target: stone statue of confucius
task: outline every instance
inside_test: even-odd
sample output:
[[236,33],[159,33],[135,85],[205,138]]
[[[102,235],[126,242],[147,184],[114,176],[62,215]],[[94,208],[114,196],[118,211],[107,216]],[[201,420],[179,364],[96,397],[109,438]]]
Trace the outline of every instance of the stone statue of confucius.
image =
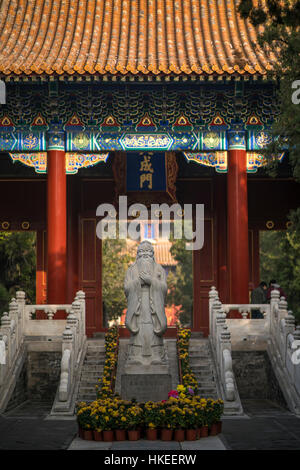
[[154,250],[151,243],[147,241],[143,241],[138,247],[136,261],[128,269],[126,274],[124,287],[128,305],[125,323],[131,334],[127,361],[127,365],[140,365],[144,366],[158,364],[164,365],[167,360],[164,348],[163,339],[163,335],[167,328],[167,319],[165,313],[165,301],[167,290],[166,276],[163,268],[154,261]]

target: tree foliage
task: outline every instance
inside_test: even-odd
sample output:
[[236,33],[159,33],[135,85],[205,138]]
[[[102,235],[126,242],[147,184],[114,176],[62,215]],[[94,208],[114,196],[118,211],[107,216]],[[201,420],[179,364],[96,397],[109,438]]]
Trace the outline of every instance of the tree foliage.
[[104,315],[106,321],[116,319],[118,319],[122,314],[127,305],[124,289],[124,282],[126,271],[130,263],[134,261],[135,257],[131,251],[127,252],[126,240],[118,239],[106,239],[102,241],[102,291]]
[[168,276],[168,286],[167,305],[181,305],[179,312],[179,319],[181,324],[186,325],[190,325],[192,316],[193,304],[193,272],[192,251],[185,248],[186,240],[182,239],[173,239],[170,251],[172,256],[177,262],[176,268],[175,272],[170,272]]
[[10,299],[15,295],[16,291],[21,290],[25,291],[27,299],[34,304],[35,300],[35,285],[36,263],[36,240],[35,233],[31,232],[0,232],[0,314],[7,310]]
[[261,263],[261,279],[267,282],[274,278],[283,289],[287,297],[288,304],[288,308],[292,310],[299,324],[300,320],[300,285],[299,281],[300,277],[300,241],[295,230],[289,230],[285,231],[278,231],[262,232],[261,237],[261,251],[260,255]]
[[260,2],[253,0],[240,0],[238,8],[240,15],[244,18],[248,18],[254,26],[263,25],[263,31],[258,36],[258,45],[263,48],[271,64],[271,68],[268,73],[269,78],[274,81],[280,112],[272,127],[273,141],[265,150],[266,156],[270,162],[269,167],[272,173],[276,174],[278,163],[270,157],[281,153],[283,149],[288,150],[289,160],[292,165],[295,177],[300,180],[300,103],[293,102],[292,97],[296,93],[300,99],[300,86],[295,83],[300,77],[300,0],[267,0]]

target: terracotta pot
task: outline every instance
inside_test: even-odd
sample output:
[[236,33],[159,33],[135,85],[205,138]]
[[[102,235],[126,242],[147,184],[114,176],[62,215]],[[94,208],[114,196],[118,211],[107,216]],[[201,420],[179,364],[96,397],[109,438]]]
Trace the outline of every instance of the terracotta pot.
[[222,431],[222,421],[218,421],[217,423],[218,433],[221,433]]
[[79,425],[78,430],[78,435],[82,440],[83,438],[83,430]]
[[110,442],[114,440],[114,434],[112,430],[106,430],[104,431],[103,432],[103,441]]
[[115,430],[115,437],[116,441],[122,441],[126,440],[126,431],[124,430]]
[[196,440],[196,429],[187,429],[186,432],[186,440],[188,441],[192,441]]
[[201,437],[201,428],[197,428],[196,431],[196,439],[200,439]]
[[172,440],[173,430],[171,429],[161,429],[160,437],[162,441],[170,441]]
[[201,431],[201,438],[206,437],[208,437],[208,426],[202,426]]
[[218,434],[218,427],[217,423],[213,423],[210,428],[209,434],[210,436],[214,436]]
[[128,439],[131,441],[135,441],[140,439],[140,431],[138,430],[128,430]]
[[146,439],[149,440],[157,440],[157,429],[153,429],[149,428],[147,429],[146,430]]
[[102,431],[98,432],[100,431],[95,431],[94,429],[93,434],[93,436],[95,441],[103,441],[103,436]]
[[93,440],[93,431],[91,430],[83,430],[83,439],[86,440]]
[[174,440],[178,442],[181,442],[185,440],[185,430],[183,429],[175,429],[174,432]]

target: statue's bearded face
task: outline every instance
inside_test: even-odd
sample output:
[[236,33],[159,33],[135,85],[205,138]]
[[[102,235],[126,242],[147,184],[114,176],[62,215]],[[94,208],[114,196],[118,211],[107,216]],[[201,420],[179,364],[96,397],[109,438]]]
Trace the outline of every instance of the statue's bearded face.
[[151,273],[153,269],[154,261],[154,255],[152,247],[148,248],[149,247],[143,247],[142,249],[138,250],[137,257],[137,264],[140,272],[141,271]]

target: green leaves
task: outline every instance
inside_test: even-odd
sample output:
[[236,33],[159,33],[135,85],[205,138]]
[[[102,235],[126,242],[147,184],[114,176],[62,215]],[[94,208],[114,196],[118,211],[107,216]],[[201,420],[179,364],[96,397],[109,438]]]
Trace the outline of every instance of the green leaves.
[[104,306],[104,312],[107,320],[118,319],[122,314],[127,305],[124,290],[124,282],[126,271],[130,263],[134,261],[134,257],[130,252],[128,253],[125,240],[119,239],[106,239],[102,241],[102,291]]
[[270,279],[275,279],[283,289],[287,296],[288,304],[288,308],[292,310],[298,323],[300,320],[300,209],[294,212],[292,217],[293,227],[286,231],[279,231],[261,232],[261,246],[260,250],[261,266],[261,279],[268,283]]
[[17,290],[22,290],[26,292],[26,297],[30,302],[35,303],[35,281],[36,259],[35,243],[36,237],[35,232],[2,232],[0,235],[0,314],[8,308],[8,302],[15,294]]
[[177,239],[172,241],[171,253],[173,257],[177,262],[176,271],[168,273],[168,286],[167,305],[181,305],[179,312],[179,318],[181,323],[190,325],[191,321],[193,304],[193,270],[192,251],[185,249],[186,239]]

